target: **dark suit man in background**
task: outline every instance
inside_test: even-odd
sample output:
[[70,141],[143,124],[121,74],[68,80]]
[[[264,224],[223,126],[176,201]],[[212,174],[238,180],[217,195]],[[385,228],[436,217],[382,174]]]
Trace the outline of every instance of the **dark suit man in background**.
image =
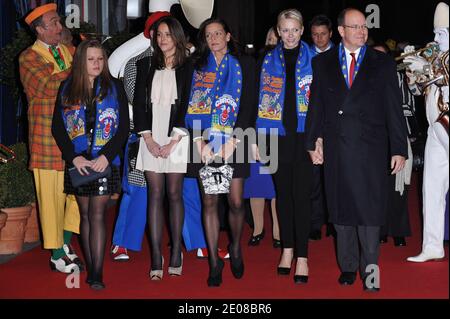
[[[326,235],[327,237],[331,234],[336,235],[332,226],[326,222],[328,214],[325,200],[323,182],[323,166],[315,165],[313,169],[313,181],[311,201],[311,223],[309,239],[312,240],[320,240],[322,236],[321,231],[322,225],[326,223],[327,227]],[[332,34],[332,21],[325,15],[321,15],[314,16],[310,23],[311,35],[313,43],[311,49],[314,55],[316,55],[328,51],[335,46],[331,40]]]
[[[379,291],[379,274],[378,267],[380,226],[385,222],[387,196],[388,174],[394,174],[403,169],[407,152],[407,139],[405,123],[402,112],[400,91],[398,86],[395,62],[388,56],[367,47],[368,30],[364,14],[356,9],[350,8],[342,11],[338,18],[338,30],[342,38],[341,44],[332,49],[313,58],[313,77],[310,106],[307,119],[307,148],[314,164],[324,164],[324,174],[325,190],[330,217],[330,222],[334,224],[337,234],[337,253],[341,274],[338,281],[343,285],[353,285],[359,267],[364,290]],[[389,164],[389,154],[393,154]]]

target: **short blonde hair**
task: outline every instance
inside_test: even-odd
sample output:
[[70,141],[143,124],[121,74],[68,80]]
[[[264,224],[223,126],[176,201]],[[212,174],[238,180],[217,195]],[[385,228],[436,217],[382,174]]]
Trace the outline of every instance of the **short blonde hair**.
[[277,28],[279,28],[280,22],[283,19],[294,19],[299,21],[301,27],[303,27],[303,17],[299,10],[295,9],[286,9],[279,13],[279,14],[277,18]]

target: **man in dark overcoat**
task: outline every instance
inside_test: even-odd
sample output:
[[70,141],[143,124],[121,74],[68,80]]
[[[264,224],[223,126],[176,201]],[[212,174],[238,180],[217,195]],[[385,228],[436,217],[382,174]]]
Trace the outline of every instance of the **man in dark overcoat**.
[[402,111],[400,90],[397,81],[395,62],[387,55],[367,47],[368,30],[364,14],[356,9],[350,8],[342,11],[338,18],[338,30],[342,39],[339,45],[313,59],[313,78],[310,105],[307,117],[307,147],[314,165],[324,164],[324,178],[326,195],[330,216],[330,222],[334,224],[337,234],[337,255],[341,273],[338,282],[343,285],[350,285],[354,283],[358,267],[365,291],[379,291],[379,271],[378,267],[380,226],[384,224],[387,200],[388,174],[394,174],[403,169],[407,153],[407,133]]

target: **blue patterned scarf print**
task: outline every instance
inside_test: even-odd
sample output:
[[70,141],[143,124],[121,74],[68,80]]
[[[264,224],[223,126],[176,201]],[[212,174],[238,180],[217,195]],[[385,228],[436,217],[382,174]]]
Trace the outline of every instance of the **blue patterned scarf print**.
[[[98,153],[102,148],[116,133],[119,123],[119,104],[116,90],[114,83],[107,95],[101,100],[95,101],[96,116],[94,132],[92,139],[92,146],[91,153],[93,158],[97,157]],[[86,132],[86,122],[85,105],[75,105],[66,109],[62,109],[62,116],[66,130],[75,148],[75,153],[80,154],[87,150],[89,141]],[[120,160],[118,156],[113,160],[113,165],[120,165]],[[97,96],[100,91],[100,83],[95,87]],[[68,81],[63,89],[63,93],[69,84]]]
[[[195,70],[193,76],[189,104],[185,120],[188,128],[205,130],[209,128],[209,140],[215,153],[222,144],[226,142],[232,133],[236,122],[239,110],[242,84],[242,72],[241,67],[237,58],[228,53],[223,58],[218,66],[212,52],[210,53],[207,65],[200,70]],[[194,125],[194,121],[199,121],[200,127]]]
[[[285,96],[286,70],[282,45],[281,41],[274,50],[271,51],[265,56],[260,77],[260,86],[259,95],[258,114],[256,124],[257,129],[264,128],[268,131],[269,129],[273,128],[277,129],[278,134],[284,136],[286,133],[282,122],[282,118]],[[310,91],[310,87],[312,80],[312,71],[311,60],[313,56],[310,48],[305,42],[301,41],[299,53],[296,64],[295,75],[296,98],[297,120],[297,132],[304,132],[305,129],[306,115],[308,108]]]

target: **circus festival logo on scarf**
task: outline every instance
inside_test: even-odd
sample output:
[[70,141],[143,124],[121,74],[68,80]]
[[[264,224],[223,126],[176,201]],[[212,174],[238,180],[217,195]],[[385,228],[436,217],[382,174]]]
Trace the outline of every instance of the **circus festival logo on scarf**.
[[215,106],[213,118],[213,130],[218,131],[225,132],[233,128],[235,120],[235,111],[237,106],[236,102],[231,95],[225,94],[215,101]]
[[211,109],[212,101],[210,95],[212,87],[213,88],[216,78],[216,72],[209,72],[195,71],[193,77],[194,85],[192,89],[193,93],[189,105],[188,110],[188,114],[211,114]]
[[[312,82],[312,77],[311,75],[307,75],[300,80],[298,82],[299,91],[297,95],[297,97],[299,100],[297,104],[299,108],[299,111],[303,113],[307,112],[309,103],[310,93],[310,86]],[[299,94],[302,92],[306,92],[303,96]]]
[[108,108],[101,112],[98,122],[96,137],[96,145],[100,146],[104,145],[111,139],[112,135],[112,129],[117,127],[117,115],[113,108]]
[[268,72],[263,71],[263,85],[262,89],[263,93],[260,105],[259,104],[258,116],[265,119],[272,120],[281,120],[281,105],[277,102],[282,90],[283,82],[283,78],[274,76],[271,76]]

